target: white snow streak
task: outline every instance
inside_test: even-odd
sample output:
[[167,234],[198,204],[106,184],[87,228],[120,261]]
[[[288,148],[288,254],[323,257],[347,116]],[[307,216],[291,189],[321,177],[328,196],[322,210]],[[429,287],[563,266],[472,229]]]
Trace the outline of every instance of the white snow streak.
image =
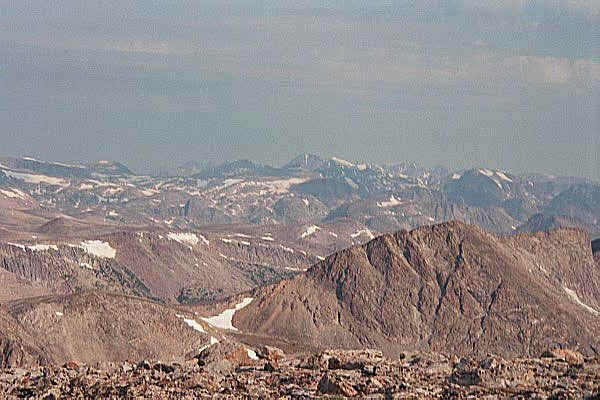
[[311,235],[312,235],[318,231],[322,229],[321,228],[315,225],[311,225],[313,226],[308,227],[306,231],[301,234],[300,238],[305,238]]
[[502,172],[501,171],[497,171],[496,174],[498,176],[503,180],[510,182],[513,182],[513,180],[511,179]]
[[486,169],[479,169],[478,171],[482,174],[488,177],[493,180],[496,185],[501,189],[503,189],[502,185],[494,176],[494,172]]
[[29,249],[33,251],[46,251],[52,249],[58,251],[58,247],[55,245],[39,244],[28,246],[20,244],[12,243],[8,242],[7,244],[12,246],[17,247],[23,250]]
[[37,251],[47,251],[51,249],[54,250],[58,251],[58,247],[55,245],[39,244],[35,244],[37,245],[27,246],[27,247],[32,250]]
[[283,250],[288,252],[290,253],[294,253],[294,249],[287,247],[283,245],[280,245],[280,246]]
[[[192,233],[179,233],[169,232],[168,236],[167,234],[168,239],[175,241],[182,244],[196,245],[200,240],[196,234]],[[204,244],[208,245],[209,243],[207,239],[200,235],[202,240]]]
[[232,325],[232,320],[234,315],[236,311],[240,310],[249,305],[253,300],[253,298],[244,298],[241,302],[237,304],[234,308],[225,310],[219,315],[207,318],[200,318],[205,322],[217,328],[223,329],[227,329],[236,331],[239,330]]
[[600,316],[600,312],[580,301],[576,292],[566,287],[562,287],[569,296],[570,296],[573,301],[585,309],[589,312],[596,316]]
[[364,229],[356,232],[355,233],[350,235],[353,238],[355,238],[363,234],[366,234],[370,239],[374,239],[375,237],[369,229]]

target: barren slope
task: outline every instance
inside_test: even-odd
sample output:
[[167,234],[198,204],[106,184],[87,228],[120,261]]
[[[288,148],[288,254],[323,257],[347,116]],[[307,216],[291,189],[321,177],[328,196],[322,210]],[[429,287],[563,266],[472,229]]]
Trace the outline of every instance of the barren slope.
[[500,237],[458,221],[381,236],[364,245],[343,250],[318,263],[305,274],[258,291],[256,300],[234,316],[235,324],[244,330],[320,347],[376,347],[392,355],[411,349],[432,350],[447,353],[469,354],[536,355],[550,345],[558,343],[581,348],[584,352],[593,353],[599,349],[600,325],[600,270],[594,261],[587,233],[576,229],[566,228],[549,232]]
[[210,340],[208,335],[188,326],[183,319],[175,314],[183,312],[143,299],[92,291],[68,296],[49,296],[15,301],[0,305],[0,368],[11,366],[61,363],[71,360],[89,363],[108,361],[151,359],[161,359],[165,361],[182,359],[187,352],[196,351]]

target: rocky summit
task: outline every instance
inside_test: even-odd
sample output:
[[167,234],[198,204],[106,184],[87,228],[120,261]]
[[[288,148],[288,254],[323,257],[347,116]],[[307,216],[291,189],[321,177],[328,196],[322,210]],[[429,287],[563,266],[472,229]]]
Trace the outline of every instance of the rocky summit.
[[257,352],[258,356],[253,359],[236,356],[235,346],[231,346],[216,359],[204,351],[182,362],[168,363],[157,361],[87,364],[70,361],[59,366],[43,367],[28,370],[14,369],[0,371],[0,395],[7,399],[33,398],[50,399],[88,398],[117,399],[127,398],[136,399],[338,399],[345,398],[378,399],[488,399],[511,398],[548,399],[597,399],[600,395],[600,358],[587,358],[572,350],[560,349],[549,350],[535,358],[505,359],[491,355],[476,359],[449,357],[433,353],[401,353],[399,358],[387,359],[377,350],[350,351],[332,350],[298,356],[285,355],[280,349],[265,347]]

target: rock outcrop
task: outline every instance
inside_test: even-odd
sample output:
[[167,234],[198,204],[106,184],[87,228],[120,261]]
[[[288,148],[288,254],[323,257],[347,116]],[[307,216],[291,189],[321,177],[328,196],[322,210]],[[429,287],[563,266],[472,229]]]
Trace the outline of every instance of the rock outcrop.
[[[428,399],[507,398],[597,399],[600,395],[600,358],[589,358],[576,365],[558,356],[508,360],[493,355],[477,359],[449,357],[431,353],[402,354],[401,360],[379,358],[366,367],[346,351],[330,350],[328,356],[350,361],[351,368],[340,368],[334,365],[321,366],[306,363],[302,357],[289,356],[274,369],[268,360],[254,361],[239,365],[236,369],[216,370],[214,364],[201,365],[195,362],[173,362],[152,361],[113,363],[103,363],[88,365],[70,361],[58,366],[40,368],[0,370],[0,396],[7,399],[30,398],[56,399],[71,398],[138,398],[161,399],[203,398],[286,399],[305,400],[319,398],[389,399],[394,398]],[[309,359],[321,359],[323,355],[312,354]]]

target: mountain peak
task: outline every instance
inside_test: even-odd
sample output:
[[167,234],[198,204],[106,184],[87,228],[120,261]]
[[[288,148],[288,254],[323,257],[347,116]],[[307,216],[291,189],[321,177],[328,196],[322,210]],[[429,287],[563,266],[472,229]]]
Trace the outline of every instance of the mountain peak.
[[286,169],[294,169],[307,170],[311,171],[322,167],[325,162],[325,160],[319,156],[311,153],[305,153],[299,155],[286,164],[283,168]]
[[[496,235],[457,221],[379,236],[366,244],[339,251],[317,264],[304,275],[264,290],[254,304],[261,304],[260,309],[251,306],[238,316],[238,323],[246,329],[261,334],[272,334],[293,341],[300,340],[317,347],[340,346],[350,348],[376,347],[395,355],[407,349],[452,352],[463,354],[498,352],[514,355],[530,355],[538,353],[555,341],[571,344],[577,341],[588,353],[600,330],[600,320],[595,316],[600,310],[600,276],[582,230],[563,228],[548,233],[522,234],[508,237]],[[549,336],[543,333],[553,329],[555,333]],[[531,321],[538,321],[534,330]]]

